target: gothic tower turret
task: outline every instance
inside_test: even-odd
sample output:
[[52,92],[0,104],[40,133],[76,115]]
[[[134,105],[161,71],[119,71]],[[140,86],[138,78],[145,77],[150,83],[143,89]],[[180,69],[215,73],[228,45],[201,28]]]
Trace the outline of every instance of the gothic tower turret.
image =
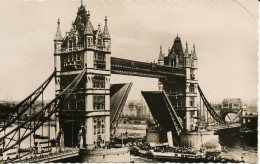
[[186,45],[184,59],[184,67],[191,67],[191,63],[190,56],[188,48],[188,44],[186,41]]
[[105,16],[105,24],[103,32],[103,39],[105,51],[106,51],[110,52],[111,50],[111,40],[107,24],[107,16]]
[[164,54],[162,52],[162,47],[160,44],[160,51],[158,61],[158,65],[164,65]]
[[54,40],[54,52],[57,53],[55,52],[60,52],[61,51],[61,47],[62,41],[62,39],[63,41],[61,32],[60,27],[60,20],[58,19],[57,25],[58,23],[57,29]]
[[195,49],[195,45],[194,43],[193,48],[192,58],[193,60],[193,68],[197,68],[197,57]]
[[57,26],[58,24],[57,29],[54,40],[54,66],[56,73],[55,79],[56,83],[55,87],[56,93],[56,95],[58,95],[60,90],[60,76],[61,66],[60,55],[58,55],[62,50],[62,44],[63,40],[60,28],[60,21],[58,18]]
[[93,46],[93,42],[94,32],[93,34],[94,29],[90,20],[90,14],[88,10],[86,20],[86,25],[84,33],[85,36],[84,45],[85,48],[92,48]]

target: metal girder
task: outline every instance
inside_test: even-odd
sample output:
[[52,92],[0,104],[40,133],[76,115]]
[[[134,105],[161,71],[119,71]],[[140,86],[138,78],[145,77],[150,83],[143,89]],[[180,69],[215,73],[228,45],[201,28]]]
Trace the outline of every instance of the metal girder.
[[[5,114],[0,120],[0,122],[4,122],[5,124],[0,131],[1,132],[7,128],[13,123],[21,117],[23,113],[24,113],[28,110],[41,94],[43,94],[44,91],[55,75],[55,70],[46,81],[32,93],[30,95],[17,105],[15,106],[13,110],[6,113]],[[9,117],[11,117],[10,121],[5,119]]]
[[[82,71],[68,86],[54,99],[41,110],[34,115],[31,115],[26,121],[22,123],[12,130],[0,138],[1,147],[3,147],[2,152],[4,152],[19,144],[28,137],[32,134],[38,129],[48,120],[49,120],[52,115],[57,112],[61,110],[59,110],[60,103],[67,99],[70,95],[75,89],[82,78],[86,72],[86,71],[85,67]],[[34,125],[34,129],[28,129],[28,124],[30,124],[36,120]],[[15,141],[14,137],[14,136],[19,133],[20,138],[16,141]],[[47,117],[43,117],[41,116],[46,116],[47,114]],[[16,142],[10,143],[13,141],[14,141]]]
[[150,63],[142,62],[131,60],[123,59],[119,58],[111,57],[111,73],[118,74],[129,75],[146,77],[157,78],[165,78],[173,76],[180,77],[184,77],[186,76],[186,72],[185,69],[175,68],[167,66],[159,65],[158,65],[155,63]]
[[206,106],[207,109],[210,114],[214,119],[215,120],[219,123],[221,124],[225,124],[226,123],[215,111],[211,106],[207,100],[201,89],[199,85],[198,86],[198,90],[203,101],[205,106]]

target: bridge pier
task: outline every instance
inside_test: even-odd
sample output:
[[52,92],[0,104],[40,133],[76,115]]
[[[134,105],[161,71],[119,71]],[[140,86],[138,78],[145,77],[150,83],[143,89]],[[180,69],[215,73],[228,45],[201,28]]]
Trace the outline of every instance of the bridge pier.
[[[186,131],[181,134],[181,145],[185,147],[192,147],[196,149],[204,148],[206,149],[212,147],[216,147],[218,151],[221,151],[221,146],[219,143],[219,137],[218,135],[214,135],[214,132],[212,131]],[[211,143],[210,147],[209,144],[209,143]]]
[[79,154],[80,162],[90,162],[94,163],[105,162],[120,162],[120,163],[124,162],[129,163],[130,161],[130,152],[129,147],[125,147],[121,148],[103,149],[95,149],[91,150],[85,149],[80,149]]
[[87,139],[86,140],[86,148],[88,149],[92,149],[93,147],[93,139],[92,135],[93,131],[93,118],[88,118],[87,120],[86,118],[86,123],[87,127],[86,134],[85,134]]

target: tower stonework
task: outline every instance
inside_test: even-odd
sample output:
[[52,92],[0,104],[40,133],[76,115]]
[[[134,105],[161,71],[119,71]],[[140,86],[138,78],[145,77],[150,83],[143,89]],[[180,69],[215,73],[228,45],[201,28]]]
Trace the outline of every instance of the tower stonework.
[[57,118],[58,140],[58,146],[63,147],[79,147],[79,162],[130,162],[130,152],[128,147],[116,148],[110,149],[110,88],[111,66],[111,40],[108,28],[108,20],[105,16],[103,31],[101,28],[100,23],[95,30],[90,19],[90,12],[85,9],[81,1],[81,5],[78,9],[77,15],[72,24],[70,31],[65,33],[65,37],[62,37],[60,27],[60,22],[58,19],[58,25],[56,34],[54,40],[54,64],[56,72],[56,79],[55,84],[56,96],[68,86],[83,70],[86,71],[82,78],[79,82],[74,92],[64,101],[60,107],[60,111],[56,114]]
[[[178,35],[175,39],[171,49],[168,50],[168,56],[164,57],[164,65],[180,69],[185,69],[186,73],[186,79],[181,78],[167,79],[159,79],[159,89],[162,88],[166,93],[178,115],[182,121],[184,127],[184,131],[191,131],[196,129],[197,123],[197,92],[198,81],[197,66],[197,58],[194,44],[193,51],[189,53],[187,41],[186,43],[185,52],[182,45],[181,39]],[[160,51],[159,59],[161,56],[161,49]],[[159,66],[160,64],[158,59]]]
[[[93,27],[90,18],[90,12],[85,10],[85,6],[81,5],[78,9],[77,15],[71,27],[70,31],[66,33],[65,37],[62,37],[60,27],[60,22],[58,19],[58,26],[54,41],[54,64],[56,72],[56,95],[57,95],[72,82],[73,79],[84,69],[86,69],[86,73],[78,85],[75,91],[61,107],[62,111],[58,113],[59,127],[60,132],[64,133],[64,147],[83,147],[87,149],[99,148],[108,146],[110,142],[110,81],[111,71],[110,66],[111,44],[111,39],[109,33],[106,16],[104,30],[101,30],[100,24],[96,30]],[[81,146],[80,143],[84,143]]]

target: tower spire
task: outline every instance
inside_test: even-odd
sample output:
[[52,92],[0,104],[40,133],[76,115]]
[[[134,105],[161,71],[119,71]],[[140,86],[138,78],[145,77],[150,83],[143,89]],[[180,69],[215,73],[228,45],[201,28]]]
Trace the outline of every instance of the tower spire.
[[90,17],[89,11],[87,15],[87,19],[86,22],[87,20],[86,27],[84,33],[85,34],[93,35],[93,33],[94,29],[92,25],[89,17]]
[[105,19],[105,24],[103,32],[103,35],[104,39],[110,39],[110,36],[107,24],[107,16],[105,16],[105,17],[104,21]]
[[185,55],[185,57],[188,57],[189,56],[188,45],[187,40],[186,42]]
[[57,23],[58,27],[57,25],[57,30],[55,36],[54,41],[61,41],[62,40],[62,36],[60,28],[60,20],[58,19]]
[[160,51],[158,61],[159,66],[160,65],[164,65],[164,54],[162,52],[162,45],[160,45]]
[[195,49],[195,44],[193,44],[193,53],[192,53],[194,61],[195,60],[197,60],[197,57]]

